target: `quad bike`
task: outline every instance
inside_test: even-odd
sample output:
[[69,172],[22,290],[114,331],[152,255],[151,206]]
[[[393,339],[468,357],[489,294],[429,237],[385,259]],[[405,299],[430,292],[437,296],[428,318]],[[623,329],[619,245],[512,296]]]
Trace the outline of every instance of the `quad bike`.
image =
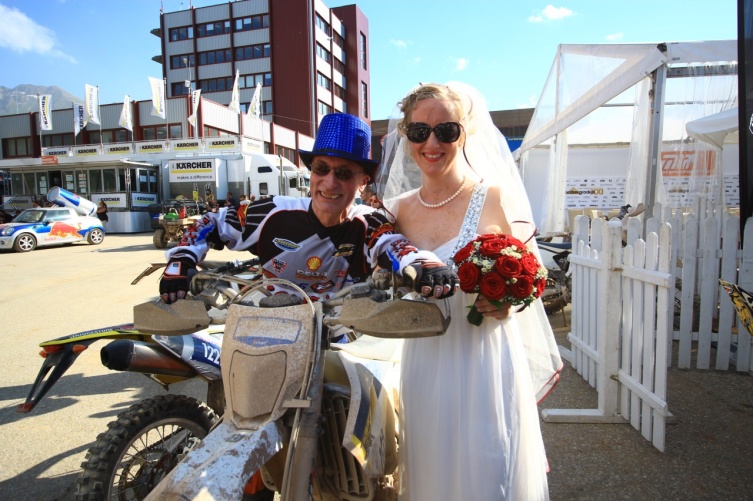
[[[191,283],[192,298],[169,305],[155,301],[134,306],[134,322],[70,335],[41,343],[44,362],[25,402],[17,408],[17,412],[30,413],[81,354],[97,340],[111,340],[101,349],[100,356],[103,365],[112,370],[142,373],[165,388],[177,382],[197,378],[207,381],[207,404],[183,395],[167,394],[142,400],[118,415],[87,452],[77,484],[76,500],[131,499],[140,500],[203,438],[224,410],[224,397],[219,363],[226,310],[242,288],[258,279],[256,272],[257,259],[242,262],[220,263],[204,262]],[[143,277],[165,265],[159,264],[149,268],[132,282],[136,283]]]
[[155,248],[160,249],[166,248],[169,242],[176,242],[181,239],[185,231],[193,225],[201,216],[205,211],[205,207],[197,202],[184,200],[175,200],[160,204],[156,204],[155,209],[152,209],[151,220],[151,225],[154,230],[153,241]]
[[397,465],[396,416],[385,381],[367,368],[367,360],[349,357],[329,342],[329,329],[340,325],[361,334],[356,340],[341,346],[356,352],[359,343],[375,341],[374,337],[401,338],[442,335],[449,323],[436,304],[419,299],[414,300],[381,290],[389,273],[380,271],[376,279],[342,289],[332,299],[315,303],[289,295],[267,296],[267,284],[281,285],[296,290],[296,284],[279,279],[265,279],[242,294],[247,297],[229,307],[222,352],[222,368],[227,406],[223,418],[196,448],[192,450],[148,496],[149,500],[239,500],[251,475],[260,475],[266,487],[279,493],[282,501],[380,499],[394,495],[390,479]]

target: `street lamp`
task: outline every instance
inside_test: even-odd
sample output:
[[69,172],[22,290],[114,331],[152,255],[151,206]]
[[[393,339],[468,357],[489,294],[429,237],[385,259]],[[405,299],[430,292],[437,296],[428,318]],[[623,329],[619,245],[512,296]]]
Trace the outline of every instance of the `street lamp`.
[[185,83],[185,86],[188,90],[188,94],[192,93],[191,92],[192,72],[192,66],[190,62],[189,58],[184,56],[182,59],[187,68],[188,78]]

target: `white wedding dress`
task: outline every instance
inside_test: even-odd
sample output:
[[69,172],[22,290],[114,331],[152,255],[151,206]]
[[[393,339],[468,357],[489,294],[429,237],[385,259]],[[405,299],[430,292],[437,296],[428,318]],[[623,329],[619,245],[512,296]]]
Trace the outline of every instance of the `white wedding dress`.
[[[477,295],[458,292],[451,299],[437,303],[453,317],[450,326],[443,336],[405,340],[401,359],[400,420],[400,501],[443,501],[543,500],[549,498],[546,472],[547,464],[539,423],[536,395],[529,372],[528,356],[520,337],[539,333],[521,331],[518,313],[503,321],[485,319],[478,328],[467,322],[466,315]],[[486,190],[478,185],[475,190],[459,236],[432,251],[443,261],[449,260],[459,247],[474,237]]]

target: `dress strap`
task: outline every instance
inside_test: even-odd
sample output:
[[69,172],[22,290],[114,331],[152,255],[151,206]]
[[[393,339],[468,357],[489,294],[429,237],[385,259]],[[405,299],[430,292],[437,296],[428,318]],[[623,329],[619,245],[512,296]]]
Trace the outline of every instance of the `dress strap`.
[[456,253],[476,236],[481,213],[483,208],[487,192],[487,187],[479,183],[474,186],[473,192],[458,236],[456,245],[451,254],[448,264],[455,265],[451,262]]

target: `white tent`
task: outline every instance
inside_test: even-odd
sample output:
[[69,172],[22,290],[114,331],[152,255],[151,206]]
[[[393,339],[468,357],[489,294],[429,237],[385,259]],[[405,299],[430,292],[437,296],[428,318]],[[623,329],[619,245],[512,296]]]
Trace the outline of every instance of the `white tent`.
[[[542,231],[561,231],[566,223],[566,199],[569,149],[599,145],[622,145],[629,148],[629,155],[624,155],[618,167],[608,160],[603,164],[611,169],[619,169],[624,187],[624,199],[610,202],[613,208],[628,203],[635,206],[643,202],[650,209],[655,202],[667,203],[667,192],[684,193],[677,205],[700,193],[718,197],[721,173],[714,170],[698,143],[688,140],[685,126],[688,122],[732,108],[737,105],[737,41],[716,41],[642,44],[588,45],[560,45],[524,140],[517,153],[527,190],[543,190],[542,207],[533,209],[539,216],[537,224]],[[539,159],[545,154],[544,171],[533,169],[531,153],[535,150]]]
[[739,143],[739,121],[738,108],[736,107],[689,122],[686,126],[686,130],[689,136],[697,140],[711,144],[721,149],[725,142],[732,143]]

